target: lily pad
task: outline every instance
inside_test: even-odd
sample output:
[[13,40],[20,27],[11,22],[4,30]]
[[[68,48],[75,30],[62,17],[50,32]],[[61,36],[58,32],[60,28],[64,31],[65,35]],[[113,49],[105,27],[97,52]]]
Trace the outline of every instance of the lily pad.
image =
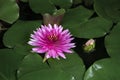
[[58,70],[45,69],[45,70],[36,71],[25,75],[18,79],[19,80],[34,80],[32,79],[37,80],[74,80],[72,77],[67,74],[63,72],[61,72]]
[[18,76],[18,80],[34,80],[32,79],[37,80],[62,80],[60,79],[65,80],[71,80],[72,77],[69,75],[61,71],[49,68],[47,64],[42,62],[42,58],[40,57],[41,56],[35,53],[32,54],[31,54],[28,55],[24,58],[22,63],[20,67],[17,72]]
[[107,1],[103,0],[94,0],[94,6],[95,10],[97,13],[99,15],[105,18],[113,21],[113,22],[117,22],[120,21],[120,0],[111,0]]
[[19,8],[16,2],[16,0],[0,0],[0,19],[6,22],[11,23],[12,23],[18,19],[19,15]]
[[85,74],[84,80],[119,80],[120,76],[119,78],[120,71],[120,67],[119,69],[120,63],[118,60],[114,59],[104,59],[99,61],[98,61],[93,64],[87,71]]
[[75,32],[74,28],[73,30],[75,34],[74,35],[81,38],[94,38],[101,37],[107,34],[112,26],[113,23],[110,21],[100,17],[95,17],[97,18],[93,18],[81,24],[77,30]]
[[18,21],[10,28],[9,29],[4,35],[3,40],[5,46],[11,48],[16,46],[17,45],[27,45],[28,40],[29,42],[30,34],[34,32],[32,31],[37,29],[36,28],[40,27],[41,23],[41,21]]
[[73,4],[76,5],[82,3],[83,0],[73,0]]
[[28,2],[28,0],[20,0],[23,2]]
[[55,7],[50,0],[29,0],[29,4],[31,9],[36,13],[41,13],[42,14],[47,13],[51,13],[52,14],[56,8]]
[[78,29],[81,23],[86,22],[84,21],[88,21],[88,17],[89,19],[91,15],[92,17],[93,11],[87,9],[82,6],[81,6],[68,10],[64,16],[62,23],[63,27],[69,29],[72,34],[74,34],[75,37],[77,35],[76,32],[78,33],[78,30],[80,29]]
[[71,75],[74,79],[72,80],[82,80],[84,74],[85,68],[84,64],[83,63],[81,58],[74,52],[75,53],[70,54],[66,54],[66,59],[54,60],[56,59],[49,59],[48,62],[51,68],[54,69],[60,70],[66,73],[67,74]]
[[113,58],[115,58],[120,57],[120,36],[119,38],[120,32],[120,22],[115,26],[114,27],[110,33],[110,34],[106,36],[105,41],[105,46],[109,55]]
[[51,0],[51,1],[53,4],[58,6],[62,8],[70,8],[72,6],[73,0]]
[[47,68],[48,69],[49,68],[47,64],[45,63],[43,63],[42,59],[43,60],[41,56],[35,53],[30,53],[32,54],[29,54],[26,56],[24,58],[20,66],[20,67],[17,72],[18,74],[18,78],[26,74],[30,73],[34,71],[36,71]]
[[23,55],[17,54],[13,51],[15,50],[9,49],[0,49],[0,80],[16,80],[16,71],[23,57]]

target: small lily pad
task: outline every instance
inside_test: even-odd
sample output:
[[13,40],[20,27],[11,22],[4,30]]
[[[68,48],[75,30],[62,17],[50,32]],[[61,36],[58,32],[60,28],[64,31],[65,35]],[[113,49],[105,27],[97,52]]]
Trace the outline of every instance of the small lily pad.
[[17,21],[14,25],[13,24],[11,28],[9,28],[9,30],[4,34],[3,41],[5,46],[11,48],[15,47],[17,45],[27,45],[27,43],[29,40],[31,32],[32,34],[35,29],[36,31],[36,28],[40,27],[41,23],[41,21]]
[[9,23],[12,23],[18,19],[19,15],[19,8],[16,2],[16,0],[0,0],[0,20],[2,20]]

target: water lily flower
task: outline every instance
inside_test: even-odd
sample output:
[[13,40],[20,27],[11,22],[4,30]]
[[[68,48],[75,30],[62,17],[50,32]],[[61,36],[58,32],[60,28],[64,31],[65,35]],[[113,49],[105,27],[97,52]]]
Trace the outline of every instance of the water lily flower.
[[65,59],[66,58],[64,53],[72,53],[71,47],[72,48],[76,47],[75,46],[75,43],[70,42],[74,39],[70,33],[68,29],[64,30],[63,31],[63,27],[61,25],[59,26],[56,24],[53,25],[53,26],[50,24],[46,25],[48,26],[44,25],[41,25],[41,28],[37,28],[36,32],[35,30],[33,34],[31,34],[31,38],[29,42],[27,43],[30,45],[35,46],[32,49],[32,51],[37,53],[44,54],[45,52],[45,56],[44,58],[45,60],[49,58],[55,58],[59,59],[59,57],[61,57]]

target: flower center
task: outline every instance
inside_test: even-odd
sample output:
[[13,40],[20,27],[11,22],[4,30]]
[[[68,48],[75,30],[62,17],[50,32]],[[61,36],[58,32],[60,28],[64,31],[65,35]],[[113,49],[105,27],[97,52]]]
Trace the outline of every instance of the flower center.
[[48,38],[50,41],[56,42],[58,39],[57,35],[53,34],[52,35],[48,35],[47,39]]

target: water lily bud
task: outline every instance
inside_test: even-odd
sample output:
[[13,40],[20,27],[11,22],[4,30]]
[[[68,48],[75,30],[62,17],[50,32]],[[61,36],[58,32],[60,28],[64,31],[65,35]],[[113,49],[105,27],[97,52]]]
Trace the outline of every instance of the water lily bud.
[[95,40],[94,39],[90,39],[84,44],[84,48],[83,48],[86,53],[89,53],[95,50]]

